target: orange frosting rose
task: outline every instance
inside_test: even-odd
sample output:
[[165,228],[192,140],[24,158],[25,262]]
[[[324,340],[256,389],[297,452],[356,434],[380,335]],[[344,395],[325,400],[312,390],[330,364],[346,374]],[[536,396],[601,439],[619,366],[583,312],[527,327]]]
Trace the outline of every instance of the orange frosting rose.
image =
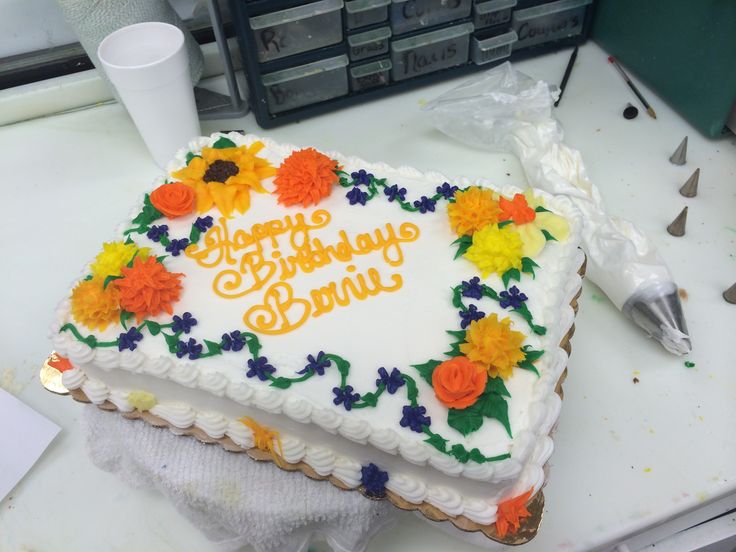
[[150,195],[150,200],[153,206],[167,217],[172,219],[181,216],[189,214],[193,211],[195,203],[195,194],[194,189],[180,182],[164,184],[155,189]]
[[462,409],[472,405],[483,392],[487,381],[487,371],[480,365],[471,361],[466,356],[459,356],[446,361],[437,366],[432,375],[432,382],[436,396],[442,403],[451,408]]

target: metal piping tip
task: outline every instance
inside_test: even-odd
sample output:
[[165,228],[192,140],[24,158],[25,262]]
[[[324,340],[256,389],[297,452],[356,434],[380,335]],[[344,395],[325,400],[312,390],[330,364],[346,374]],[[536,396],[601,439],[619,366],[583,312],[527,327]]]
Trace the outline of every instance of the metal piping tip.
[[681,237],[685,235],[686,221],[687,219],[688,209],[687,205],[674,220],[667,226],[667,230],[670,235],[677,237]]
[[733,285],[725,291],[723,293],[723,297],[727,302],[732,304],[736,304],[736,283]]
[[698,167],[695,171],[682,186],[679,190],[679,193],[683,196],[688,198],[692,198],[696,196],[698,188],[700,171]]
[[623,310],[624,314],[640,327],[649,335],[659,341],[665,349],[674,354],[683,355],[690,353],[693,348],[684,317],[680,300],[676,285],[671,284],[664,288],[658,285],[640,292],[631,297],[624,305]]
[[675,151],[669,158],[670,162],[677,165],[685,165],[686,161],[688,137],[686,136]]

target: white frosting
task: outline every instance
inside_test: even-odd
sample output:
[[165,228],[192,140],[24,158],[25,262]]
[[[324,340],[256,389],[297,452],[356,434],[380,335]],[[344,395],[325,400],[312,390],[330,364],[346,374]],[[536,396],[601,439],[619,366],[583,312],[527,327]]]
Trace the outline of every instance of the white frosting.
[[[307,219],[317,209],[325,209],[333,215],[330,225],[313,233],[325,244],[335,244],[343,227],[351,235],[373,231],[385,221],[409,221],[421,228],[418,241],[401,245],[404,266],[388,268],[378,252],[351,260],[357,274],[376,266],[386,283],[390,274],[399,274],[405,279],[398,293],[382,293],[312,319],[296,331],[280,336],[261,336],[262,352],[283,376],[291,376],[306,365],[306,355],[322,350],[338,354],[352,363],[348,383],[361,393],[374,390],[377,366],[397,366],[417,381],[420,402],[432,419],[432,430],[469,450],[479,448],[487,457],[510,452],[511,459],[487,463],[462,463],[425,443],[426,436],[397,425],[406,401],[405,389],[381,396],[378,407],[348,410],[333,404],[331,389],[340,382],[334,363],[323,375],[284,389],[269,388],[269,382],[245,377],[247,351],[193,361],[171,355],[163,339],[146,333],[135,351],[119,351],[112,347],[92,349],[66,332],[53,335],[54,346],[80,368],[65,371],[62,382],[70,389],[82,388],[97,405],[109,399],[122,410],[129,409],[127,389],[150,389],[159,400],[151,412],[179,428],[198,427],[215,439],[226,435],[243,448],[253,447],[252,430],[236,420],[246,412],[280,430],[284,457],[289,462],[304,461],[320,475],[333,475],[352,488],[360,484],[360,467],[373,460],[390,474],[387,487],[412,503],[427,501],[450,515],[463,515],[482,524],[495,520],[495,503],[523,484],[539,489],[544,482],[543,466],[553,450],[548,434],[558,418],[561,403],[554,390],[568,357],[558,345],[575,319],[569,302],[581,285],[576,273],[584,258],[577,248],[581,225],[580,216],[569,201],[540,192],[548,209],[567,217],[572,231],[567,242],[549,242],[535,261],[540,265],[535,280],[523,275],[519,288],[530,298],[527,304],[536,324],[548,326],[546,336],[532,335],[523,319],[487,299],[477,302],[479,310],[512,318],[515,329],[528,335],[526,343],[546,352],[535,364],[540,377],[519,369],[506,383],[510,393],[509,418],[514,438],[509,438],[500,424],[488,419],[480,430],[465,438],[447,425],[447,411],[410,365],[442,357],[449,341],[444,330],[458,327],[457,309],[451,306],[447,289],[474,275],[474,267],[462,259],[452,263],[454,237],[443,213],[427,216],[405,212],[379,197],[364,207],[348,207],[344,190],[337,187],[323,203],[304,212]],[[199,321],[190,334],[200,342],[243,327],[243,313],[263,297],[257,292],[236,301],[222,299],[210,293],[216,271],[201,268],[184,255],[164,261],[171,271],[186,273],[184,294],[175,312],[192,311]],[[407,189],[409,199],[434,194],[434,188],[448,179],[439,174],[386,166],[328,152],[348,172],[362,168]],[[248,231],[253,223],[282,218],[286,213],[269,195],[253,194],[251,211],[228,222],[231,232],[238,228]],[[345,263],[336,264],[290,280],[296,297],[308,296],[308,291],[345,276]],[[259,154],[277,166],[295,147],[263,140],[265,147]],[[196,139],[168,166],[171,171],[184,166],[186,152],[213,143],[219,136]],[[186,236],[195,215],[167,221],[172,236]],[[60,304],[52,329],[73,321],[67,298]],[[117,371],[148,380],[114,384]],[[119,331],[113,327],[95,334],[99,341],[114,340]],[[229,138],[239,144],[250,144],[258,138],[230,133]],[[455,179],[450,182],[460,187],[490,183]],[[484,282],[499,291],[504,287],[494,275]],[[509,197],[521,190],[504,186],[499,192]],[[95,379],[85,379],[86,368],[95,369]],[[147,243],[158,254],[164,252],[160,244]],[[112,392],[101,380],[110,381]],[[229,415],[216,411],[220,405]],[[130,211],[135,217],[140,205]]]

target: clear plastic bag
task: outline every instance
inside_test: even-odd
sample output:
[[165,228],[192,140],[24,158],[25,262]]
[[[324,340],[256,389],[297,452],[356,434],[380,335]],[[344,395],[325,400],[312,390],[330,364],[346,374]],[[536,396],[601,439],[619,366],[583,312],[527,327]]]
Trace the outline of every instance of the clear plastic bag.
[[598,188],[588,179],[580,153],[564,145],[562,128],[552,115],[553,104],[559,93],[559,89],[514,70],[507,62],[469,80],[425,105],[422,109],[430,116],[434,126],[449,136],[473,147],[513,153],[519,158],[531,186],[558,195],[567,195],[584,214],[583,247],[588,259],[587,277],[599,286],[622,312],[674,354],[690,353],[691,345],[676,286],[670,272],[650,240],[630,222],[607,215]]

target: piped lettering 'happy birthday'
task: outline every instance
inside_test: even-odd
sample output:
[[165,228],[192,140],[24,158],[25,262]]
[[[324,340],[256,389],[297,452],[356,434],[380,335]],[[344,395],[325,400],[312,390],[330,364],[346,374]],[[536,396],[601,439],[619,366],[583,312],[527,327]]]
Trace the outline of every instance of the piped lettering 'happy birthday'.
[[[389,267],[400,267],[404,261],[403,244],[416,241],[421,233],[415,224],[404,222],[396,227],[390,222],[371,231],[350,236],[345,230],[339,230],[336,243],[326,244],[311,233],[328,226],[332,218],[329,212],[319,208],[306,217],[302,212],[252,225],[249,230],[239,229],[232,231],[228,228],[228,219],[223,217],[204,235],[203,246],[193,245],[186,250],[186,255],[203,267],[219,270],[213,280],[213,290],[218,296],[228,299],[238,299],[256,292],[260,293],[261,301],[250,307],[243,315],[244,323],[253,331],[268,334],[283,334],[299,328],[309,320],[330,312],[337,306],[348,306],[353,299],[363,300],[383,292],[395,292],[403,287],[403,277],[396,272],[385,276],[374,266],[361,273],[351,261],[356,257],[378,252]],[[301,273],[307,274],[336,262],[346,263],[346,275],[337,281],[330,281],[323,286],[310,290],[306,296],[296,296],[289,281]]]

